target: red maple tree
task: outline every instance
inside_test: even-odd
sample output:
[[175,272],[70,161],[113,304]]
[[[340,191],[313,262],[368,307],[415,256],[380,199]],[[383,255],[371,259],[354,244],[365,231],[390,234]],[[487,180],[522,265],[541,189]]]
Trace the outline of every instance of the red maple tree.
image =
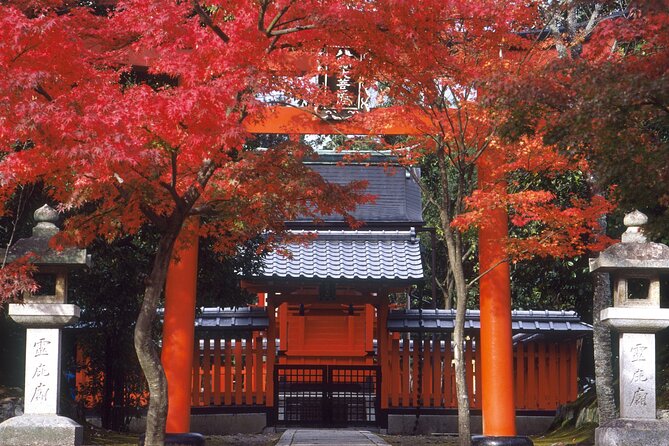
[[[281,234],[284,222],[297,216],[347,212],[363,199],[361,184],[330,185],[303,164],[311,150],[294,142],[252,151],[244,122],[278,92],[299,91],[302,99],[321,91],[312,84],[276,74],[295,72],[294,55],[316,53],[330,38],[347,9],[337,2],[303,1],[220,2],[213,6],[193,2],[131,1],[111,2],[11,1],[0,4],[0,190],[0,198],[5,204],[17,186],[38,182],[67,218],[58,244],[88,245],[96,236],[111,240],[151,224],[161,235],[135,330],[135,347],[151,391],[145,445],[163,444],[167,403],[165,379],[151,331],[176,239],[185,221],[194,215],[201,217],[200,235],[215,238],[217,251],[230,252],[241,242],[262,233]],[[13,292],[4,282],[15,270],[3,269],[3,288]]]

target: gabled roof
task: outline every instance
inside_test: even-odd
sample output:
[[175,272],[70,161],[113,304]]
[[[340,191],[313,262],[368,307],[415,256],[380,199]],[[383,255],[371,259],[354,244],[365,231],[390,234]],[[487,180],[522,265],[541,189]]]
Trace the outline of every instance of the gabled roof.
[[[339,165],[331,161],[310,163],[311,168],[322,175],[325,180],[337,184],[347,184],[353,181],[367,181],[367,187],[365,193],[376,197],[375,202],[360,205],[351,213],[355,219],[363,223],[365,227],[378,227],[407,228],[413,226],[418,227],[423,225],[421,195],[419,187],[404,168],[399,166],[369,165],[353,164]],[[326,226],[348,226],[342,215],[326,215],[320,217],[323,222],[319,227]],[[289,227],[302,228],[306,227],[315,228],[311,218],[300,217],[288,223]],[[414,172],[419,175],[420,171],[416,168]]]
[[[275,252],[268,254],[264,261],[264,266],[258,278],[308,279],[363,280],[379,280],[401,282],[414,282],[423,278],[423,274],[419,243],[414,231],[329,231],[315,231],[316,238],[306,243],[288,243],[282,246],[292,254],[288,257]],[[305,235],[308,231],[290,231],[298,235]]]

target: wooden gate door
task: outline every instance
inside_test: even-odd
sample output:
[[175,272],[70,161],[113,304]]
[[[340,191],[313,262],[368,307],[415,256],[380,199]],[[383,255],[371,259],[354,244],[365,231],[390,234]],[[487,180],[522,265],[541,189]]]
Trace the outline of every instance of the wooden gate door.
[[359,425],[369,426],[379,424],[380,383],[381,375],[379,366],[297,365],[276,365],[274,374],[275,404],[275,420],[278,425],[305,425],[329,427]]

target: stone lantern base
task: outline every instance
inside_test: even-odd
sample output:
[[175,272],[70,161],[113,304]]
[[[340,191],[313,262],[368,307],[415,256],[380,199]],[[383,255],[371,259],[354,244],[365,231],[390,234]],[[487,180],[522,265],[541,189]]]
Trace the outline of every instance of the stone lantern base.
[[45,415],[27,414],[8,419],[0,424],[0,444],[4,446],[62,446],[66,445],[79,446],[83,444],[83,427],[69,418],[51,414]]
[[616,419],[596,429],[595,434],[595,446],[669,446],[669,422],[662,420]]

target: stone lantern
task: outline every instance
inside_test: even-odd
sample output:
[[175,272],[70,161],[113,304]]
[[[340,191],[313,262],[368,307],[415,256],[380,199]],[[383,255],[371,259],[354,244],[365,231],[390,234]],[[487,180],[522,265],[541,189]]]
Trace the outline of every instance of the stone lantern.
[[26,337],[25,384],[24,395],[24,415],[11,418],[0,424],[0,444],[8,446],[13,445],[80,445],[83,441],[83,428],[71,419],[59,416],[61,328],[78,321],[80,313],[79,306],[67,303],[68,272],[73,268],[87,266],[91,260],[84,249],[68,249],[58,252],[49,247],[49,240],[60,231],[57,226],[58,212],[46,205],[34,212],[35,225],[31,237],[19,240],[7,251],[8,263],[30,253],[34,254],[31,260],[37,269],[34,277],[41,289],[34,295],[24,295],[23,303],[9,305],[8,314],[13,320],[27,328]]
[[669,247],[663,244],[648,242],[641,229],[648,217],[637,210],[625,216],[624,223],[628,228],[622,237],[622,241],[603,251],[598,258],[590,260],[590,272],[610,272],[613,285],[614,305],[601,311],[601,321],[619,333],[620,405],[620,418],[600,427],[596,431],[595,441],[597,446],[630,445],[640,445],[669,446],[669,422],[657,420],[656,409],[655,343],[655,333],[669,326],[669,309],[660,308],[660,274],[669,272]]

